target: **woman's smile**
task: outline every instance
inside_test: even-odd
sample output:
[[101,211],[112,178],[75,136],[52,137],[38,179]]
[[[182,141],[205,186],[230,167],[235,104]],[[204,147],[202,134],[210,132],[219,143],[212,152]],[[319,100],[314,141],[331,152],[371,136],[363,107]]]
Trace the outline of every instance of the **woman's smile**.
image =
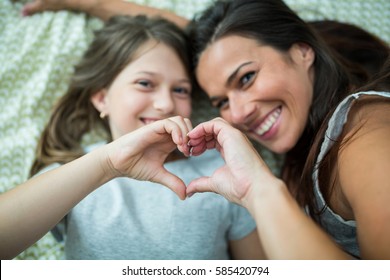
[[252,129],[250,129],[250,132],[255,134],[259,136],[263,139],[265,140],[270,138],[275,133],[271,133],[277,129],[273,129],[278,121],[282,111],[281,107],[278,107],[267,115],[261,122],[261,123]]

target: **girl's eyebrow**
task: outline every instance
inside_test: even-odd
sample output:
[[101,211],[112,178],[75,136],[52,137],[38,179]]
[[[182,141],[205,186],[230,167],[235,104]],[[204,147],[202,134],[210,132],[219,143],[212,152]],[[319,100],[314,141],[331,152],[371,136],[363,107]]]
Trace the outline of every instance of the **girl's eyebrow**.
[[229,87],[232,83],[233,81],[236,77],[241,68],[254,62],[250,61],[248,62],[243,63],[239,66],[238,66],[236,70],[229,76],[225,85],[227,87]]
[[[135,74],[146,74],[152,76],[158,76],[158,74],[154,72],[144,71],[140,71]],[[182,78],[184,79],[177,80],[179,81],[177,82],[184,83],[182,82],[187,83],[191,84],[191,80],[187,78]]]
[[157,75],[155,74],[157,73],[147,71],[140,71],[135,74],[145,74],[153,76]]

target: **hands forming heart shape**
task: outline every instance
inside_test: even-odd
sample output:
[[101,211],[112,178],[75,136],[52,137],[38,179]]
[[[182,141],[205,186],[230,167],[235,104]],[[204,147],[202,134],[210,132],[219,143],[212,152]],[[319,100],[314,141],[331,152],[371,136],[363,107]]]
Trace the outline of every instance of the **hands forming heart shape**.
[[[232,202],[243,204],[243,200],[250,191],[252,183],[267,179],[263,176],[273,176],[266,165],[245,135],[222,119],[218,118],[200,124],[193,129],[190,120],[180,117],[173,117],[165,120],[158,121],[143,127],[120,138],[109,144],[107,162],[114,177],[125,176],[140,180],[147,180],[165,185],[177,194],[179,198],[184,199],[197,192],[212,192],[219,193]],[[217,149],[225,161],[225,165],[219,168],[209,177],[203,177],[195,179],[187,186],[180,178],[166,170],[163,165],[166,159],[176,148],[186,156],[197,156],[209,149]]]

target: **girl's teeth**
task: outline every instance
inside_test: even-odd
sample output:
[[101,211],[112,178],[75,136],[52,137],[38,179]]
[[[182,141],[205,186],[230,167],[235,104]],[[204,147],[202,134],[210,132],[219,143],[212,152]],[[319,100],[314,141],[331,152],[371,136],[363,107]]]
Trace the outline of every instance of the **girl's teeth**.
[[143,121],[146,125],[154,122],[155,120],[148,119],[144,119]]

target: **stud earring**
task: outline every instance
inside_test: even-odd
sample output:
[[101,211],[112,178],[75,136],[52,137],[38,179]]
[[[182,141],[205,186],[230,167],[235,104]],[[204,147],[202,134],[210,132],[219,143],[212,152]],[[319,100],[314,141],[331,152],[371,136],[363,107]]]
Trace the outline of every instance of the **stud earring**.
[[106,114],[103,112],[100,113],[100,118],[103,119],[106,117]]

